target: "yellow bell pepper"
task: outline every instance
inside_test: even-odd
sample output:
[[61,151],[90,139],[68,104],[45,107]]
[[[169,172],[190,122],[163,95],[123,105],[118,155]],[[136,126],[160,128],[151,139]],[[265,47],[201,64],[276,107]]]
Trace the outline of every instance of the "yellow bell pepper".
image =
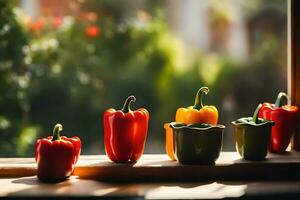
[[[205,123],[215,125],[218,123],[218,111],[216,107],[214,106],[203,106],[202,101],[203,94],[207,94],[209,91],[208,87],[201,87],[198,91],[195,100],[195,105],[187,108],[179,108],[176,113],[175,121],[178,122],[189,124],[198,123]],[[175,160],[176,160],[174,152],[174,144],[173,131],[169,123],[165,123],[164,126],[166,133],[166,152],[170,159]]]
[[205,95],[209,92],[209,88],[207,87],[201,87],[198,91],[195,98],[195,102],[194,106],[191,106],[187,108],[181,108],[177,109],[175,121],[184,123],[188,124],[199,123],[203,123],[215,125],[218,123],[218,111],[216,107],[211,105],[209,106],[203,106],[202,102],[203,94],[205,94]]

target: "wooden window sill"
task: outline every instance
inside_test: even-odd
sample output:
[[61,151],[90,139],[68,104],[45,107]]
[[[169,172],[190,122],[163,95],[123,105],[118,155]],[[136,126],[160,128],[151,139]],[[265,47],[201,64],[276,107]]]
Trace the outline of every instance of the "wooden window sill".
[[156,183],[114,183],[102,182],[94,180],[83,180],[73,178],[67,181],[55,184],[50,184],[40,183],[34,175],[33,177],[11,178],[0,178],[0,183],[1,187],[0,194],[0,198],[11,199],[66,199],[88,199],[111,198],[118,199],[122,198],[135,199],[224,199],[222,198],[231,199],[299,199],[300,195],[300,181],[253,182],[228,182],[224,181],[212,182],[174,183],[170,182]]
[[[273,154],[269,154],[267,160],[263,161],[246,161],[240,158],[236,152],[222,152],[220,157],[213,166],[201,165],[181,165],[174,161],[169,160],[167,156],[163,154],[147,154],[142,157],[140,161],[135,164],[117,164],[110,162],[105,155],[85,155],[81,157],[73,174],[81,179],[91,179],[105,181],[130,182],[137,181],[147,182],[168,181],[172,182],[201,181],[219,181],[272,180],[300,180],[300,152],[288,152],[283,155]],[[36,175],[36,165],[33,158],[0,158],[0,178],[19,177],[32,176]]]

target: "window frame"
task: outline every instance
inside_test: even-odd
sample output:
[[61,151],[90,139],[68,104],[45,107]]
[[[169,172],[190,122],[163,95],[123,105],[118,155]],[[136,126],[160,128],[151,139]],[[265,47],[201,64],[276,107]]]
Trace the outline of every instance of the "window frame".
[[[292,104],[298,106],[300,109],[300,1],[294,0],[287,0],[288,8],[288,12],[287,35],[288,38],[287,43],[287,56],[288,60],[287,65],[287,76],[288,94],[290,95]],[[297,121],[297,128],[296,133],[293,139],[292,146],[293,149],[300,151],[300,115]]]
[[[291,103],[299,107],[300,109],[300,2],[296,0],[289,0],[288,3],[288,53],[288,88],[288,92],[291,97]],[[300,116],[297,121],[297,126],[293,141],[293,149],[300,150]]]

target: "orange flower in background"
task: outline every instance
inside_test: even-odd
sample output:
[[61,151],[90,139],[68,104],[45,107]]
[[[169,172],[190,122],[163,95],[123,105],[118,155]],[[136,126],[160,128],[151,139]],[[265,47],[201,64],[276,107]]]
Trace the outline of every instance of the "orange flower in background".
[[52,20],[52,24],[55,28],[59,28],[61,25],[63,21],[61,17],[54,17]]
[[43,29],[44,25],[44,20],[42,20],[41,18],[34,21],[31,21],[29,24],[29,26],[32,32],[37,33],[38,33]]
[[95,38],[100,36],[100,28],[98,26],[92,25],[90,26],[88,26],[85,31],[86,35],[89,37]]

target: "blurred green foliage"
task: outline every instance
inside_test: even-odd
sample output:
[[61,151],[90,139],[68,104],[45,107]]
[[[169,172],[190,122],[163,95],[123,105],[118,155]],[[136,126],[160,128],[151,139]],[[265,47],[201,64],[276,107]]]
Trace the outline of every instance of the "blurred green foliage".
[[[10,155],[16,155],[16,148],[17,144],[24,146],[26,142],[23,142],[19,139],[23,133],[20,130],[27,127],[27,119],[26,110],[28,110],[26,102],[26,85],[27,81],[26,72],[28,69],[24,62],[24,55],[23,48],[28,42],[26,33],[16,19],[11,6],[8,1],[0,0],[0,74],[0,139],[0,145],[1,155],[9,156]],[[25,146],[23,150],[27,150]]]
[[[32,156],[35,139],[50,135],[54,124],[58,122],[64,124],[64,133],[69,136],[78,135],[83,141],[83,153],[104,153],[102,116],[104,111],[111,107],[120,109],[126,97],[132,94],[138,98],[133,108],[146,107],[150,113],[150,125],[146,148],[146,152],[164,152],[164,138],[163,123],[172,121],[177,107],[192,105],[194,96],[199,87],[206,85],[210,87],[211,91],[205,99],[205,103],[218,105],[220,116],[220,122],[228,126],[233,118],[251,114],[257,103],[263,101],[272,101],[279,90],[285,90],[285,80],[278,80],[281,74],[285,59],[282,55],[282,47],[276,36],[271,36],[258,46],[255,52],[247,62],[233,61],[230,57],[204,53],[193,56],[183,53],[183,47],[179,40],[172,35],[160,11],[156,11],[156,4],[150,7],[150,16],[146,13],[139,15],[130,14],[124,19],[123,9],[128,5],[119,4],[114,1],[92,1],[86,5],[86,9],[91,10],[96,7],[98,12],[104,13],[99,20],[86,21],[78,16],[67,16],[62,19],[62,24],[55,28],[48,22],[33,30],[19,23],[11,6],[8,1],[0,0],[0,124],[0,156]],[[99,27],[99,34],[93,35],[87,34],[87,29],[92,26]],[[231,145],[226,145],[226,149],[232,149]],[[226,107],[229,98],[230,108]],[[182,62],[189,58],[190,62]]]

